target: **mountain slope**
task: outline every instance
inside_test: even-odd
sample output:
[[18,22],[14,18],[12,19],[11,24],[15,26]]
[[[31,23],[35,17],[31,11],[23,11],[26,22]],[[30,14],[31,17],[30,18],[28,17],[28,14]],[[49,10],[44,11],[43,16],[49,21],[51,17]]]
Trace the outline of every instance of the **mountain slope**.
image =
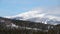
[[23,20],[35,22],[41,22],[45,24],[54,24],[52,25],[60,24],[60,17],[49,15],[46,13],[41,13],[41,11],[29,11],[24,13],[23,13],[13,16],[5,16],[5,18],[7,18],[19,20]]
[[[52,33],[52,32],[56,34],[57,33],[57,29],[55,28],[60,27],[60,25],[56,25],[58,26],[54,25],[46,24],[33,22],[20,20],[15,20],[11,19],[3,18],[0,17],[0,33],[3,34],[32,34],[30,33],[35,34],[45,34],[49,33],[47,34],[51,33]],[[58,28],[58,29],[60,33],[60,28]],[[53,31],[54,31],[55,32],[53,32]]]

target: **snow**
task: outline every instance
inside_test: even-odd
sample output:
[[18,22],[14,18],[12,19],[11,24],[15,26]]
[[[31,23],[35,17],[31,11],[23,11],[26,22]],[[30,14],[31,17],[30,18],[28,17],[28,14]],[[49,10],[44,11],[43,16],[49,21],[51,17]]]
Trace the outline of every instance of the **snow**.
[[[15,18],[19,20],[26,20],[38,22],[43,22],[41,23],[47,24],[47,22],[51,20],[56,21],[60,21],[60,17],[55,16],[51,15],[47,15],[47,13],[40,13],[44,10],[36,11],[38,10],[31,10],[33,11],[24,12],[26,13],[21,13],[17,15],[13,16],[5,16],[5,18],[15,19],[13,18]],[[37,18],[35,21],[34,18]],[[18,17],[19,17],[19,18],[18,19]],[[55,22],[55,24],[56,24],[56,23]]]

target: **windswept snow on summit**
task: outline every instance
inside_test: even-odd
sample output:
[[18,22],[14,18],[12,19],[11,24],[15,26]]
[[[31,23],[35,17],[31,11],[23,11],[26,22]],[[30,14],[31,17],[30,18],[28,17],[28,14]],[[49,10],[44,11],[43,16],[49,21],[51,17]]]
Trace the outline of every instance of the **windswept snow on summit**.
[[13,16],[4,16],[7,18],[12,18],[19,17],[24,19],[28,19],[34,17],[42,17],[46,14],[42,14],[38,11],[30,11],[23,13]]
[[[17,20],[27,20],[27,21],[33,21],[33,22],[41,22],[45,24],[54,24],[55,26],[56,24],[60,24],[59,22],[60,22],[60,17],[57,17],[57,16],[48,15],[48,13],[42,13],[44,10],[39,10],[38,12],[37,10],[28,11],[29,12],[22,13],[14,16],[5,16],[6,18],[17,19]],[[58,22],[59,21],[59,22]]]

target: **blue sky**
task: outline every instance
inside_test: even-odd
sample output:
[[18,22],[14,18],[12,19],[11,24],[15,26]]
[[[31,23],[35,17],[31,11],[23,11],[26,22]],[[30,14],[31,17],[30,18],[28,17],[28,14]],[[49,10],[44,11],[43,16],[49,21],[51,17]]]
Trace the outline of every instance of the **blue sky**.
[[60,4],[59,0],[0,0],[0,16],[9,16],[18,14],[24,12],[31,10],[33,8],[38,7],[42,7],[46,8],[56,6],[60,6],[59,2]]

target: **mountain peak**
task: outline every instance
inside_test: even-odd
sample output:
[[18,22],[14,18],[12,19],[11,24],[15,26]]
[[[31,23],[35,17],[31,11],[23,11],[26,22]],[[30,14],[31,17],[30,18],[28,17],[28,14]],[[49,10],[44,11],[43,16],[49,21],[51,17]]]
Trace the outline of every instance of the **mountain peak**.
[[[47,13],[42,13],[42,11],[30,11],[23,13],[13,16],[6,16],[6,18],[8,18],[20,20],[24,20],[36,22],[41,22],[47,24],[48,21],[50,25],[50,20],[52,25],[53,24],[54,24],[55,21],[60,21],[59,19],[60,17],[53,16],[51,15],[47,15]],[[52,24],[52,22],[53,22],[53,23]]]

